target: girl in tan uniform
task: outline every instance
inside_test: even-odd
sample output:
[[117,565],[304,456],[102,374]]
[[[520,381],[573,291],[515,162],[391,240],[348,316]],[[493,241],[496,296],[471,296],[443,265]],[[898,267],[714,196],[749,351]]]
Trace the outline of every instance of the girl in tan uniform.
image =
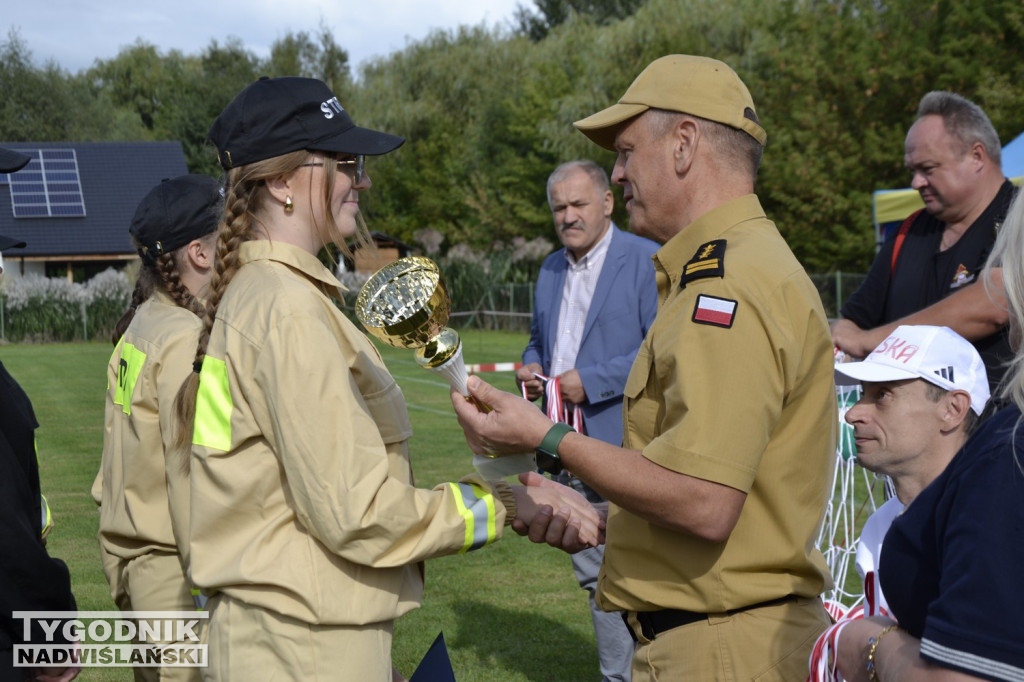
[[[200,296],[210,279],[221,197],[219,182],[203,175],[189,175],[162,182],[141,201],[129,229],[143,263],[129,309],[115,327],[115,348],[109,364],[103,453],[100,470],[93,486],[93,497],[100,506],[99,538],[104,567],[114,601],[122,611],[191,611],[199,606],[200,594],[192,590],[186,575],[188,504],[188,482],[181,466],[182,456],[170,456],[175,426],[174,398],[191,371],[195,348],[202,325]],[[197,667],[135,667],[135,680],[199,680]]]
[[182,389],[182,421],[192,435],[191,576],[210,596],[209,679],[389,680],[392,620],[418,605],[422,592],[422,559],[479,549],[500,537],[503,526],[517,518],[528,524],[544,504],[570,515],[585,542],[598,542],[598,516],[583,498],[567,488],[514,486],[473,476],[429,490],[414,487],[406,443],[412,432],[403,395],[372,344],[337,307],[341,285],[316,256],[328,243],[346,251],[346,239],[367,234],[359,219],[359,195],[372,184],[364,168],[365,155],[387,154],[404,142],[402,138],[356,126],[328,87],[314,78],[259,79],[240,93],[214,122],[209,136],[227,173],[225,207],[204,328],[196,356],[197,375]]

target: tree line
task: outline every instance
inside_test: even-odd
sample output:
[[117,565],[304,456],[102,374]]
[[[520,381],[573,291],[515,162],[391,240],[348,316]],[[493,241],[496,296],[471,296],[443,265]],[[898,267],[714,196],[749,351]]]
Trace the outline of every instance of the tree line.
[[[370,228],[414,245],[426,239],[443,254],[455,246],[490,251],[551,234],[544,182],[555,165],[570,158],[592,158],[610,170],[614,157],[576,132],[571,123],[615,102],[645,65],[663,54],[685,53],[712,56],[731,65],[747,83],[769,137],[756,191],[804,267],[813,272],[866,270],[874,252],[870,194],[874,189],[907,187],[910,177],[903,165],[903,138],[923,93],[944,88],[972,98],[988,112],[1004,144],[1024,130],[1023,4],[1015,0],[650,0],[537,0],[535,12],[521,6],[514,21],[505,27],[468,26],[434,33],[352,72],[347,53],[326,28],[289,34],[273,44],[269,57],[259,58],[238,38],[213,41],[197,55],[138,42],[80,72],[71,74],[52,63],[35,65],[30,48],[13,29],[0,48],[0,141],[181,140],[191,172],[219,173],[215,154],[204,138],[211,122],[236,93],[259,76],[301,75],[325,79],[358,123],[406,136],[408,142],[395,153],[369,162],[374,187],[361,201]],[[617,201],[615,221],[628,227],[628,218]]]

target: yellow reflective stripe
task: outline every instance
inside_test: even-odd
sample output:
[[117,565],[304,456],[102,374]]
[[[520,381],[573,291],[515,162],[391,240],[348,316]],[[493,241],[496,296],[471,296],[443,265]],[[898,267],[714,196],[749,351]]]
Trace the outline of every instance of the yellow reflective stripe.
[[196,611],[202,611],[206,609],[208,598],[197,588],[194,587],[189,589]]
[[496,510],[493,497],[487,489],[472,483],[455,483],[449,482],[458,511],[465,521],[465,538],[463,546],[459,553],[471,551],[481,548],[497,540]]
[[208,356],[204,359],[200,376],[200,383],[197,395],[193,439],[193,444],[223,451],[230,451],[231,439],[231,417],[233,406],[225,361]]
[[[41,536],[45,539],[52,529],[53,525],[52,515],[45,496],[41,492]],[[37,462],[37,467],[41,465],[39,460],[38,447],[38,442],[33,432],[33,446]]]
[[41,534],[44,539],[46,537],[52,528],[53,523],[50,509],[46,500],[45,495],[41,494]]
[[117,367],[117,384],[114,391],[113,401],[115,405],[120,405],[124,414],[131,415],[131,400],[134,388],[146,360],[146,354],[132,345],[122,342],[120,356]]

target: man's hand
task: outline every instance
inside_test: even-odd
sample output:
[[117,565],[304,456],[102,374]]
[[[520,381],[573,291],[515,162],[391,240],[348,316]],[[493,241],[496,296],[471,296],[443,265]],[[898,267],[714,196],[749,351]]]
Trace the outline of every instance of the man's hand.
[[888,325],[869,330],[864,330],[848,319],[842,318],[832,324],[831,332],[833,344],[848,355],[857,359],[863,359],[884,340],[895,327],[892,325]]
[[543,393],[543,382],[534,375],[538,374],[542,374],[542,367],[537,363],[529,363],[520,368],[516,372],[515,377],[517,385],[522,392],[525,385],[527,399],[533,401],[538,399]]
[[592,505],[581,495],[570,487],[552,481],[535,472],[528,472],[518,475],[525,487],[513,486],[518,506],[517,516],[511,525],[514,531],[536,543],[544,543],[570,553],[574,553],[603,543],[607,509],[600,511]]
[[561,396],[564,402],[580,405],[586,402],[587,398],[578,370],[572,369],[558,376]]
[[451,397],[456,416],[465,433],[468,444],[474,454],[492,456],[533,452],[553,424],[536,406],[518,396],[494,388],[476,376],[469,376],[467,385],[473,397],[492,408],[489,412],[483,413],[456,391],[452,390]]

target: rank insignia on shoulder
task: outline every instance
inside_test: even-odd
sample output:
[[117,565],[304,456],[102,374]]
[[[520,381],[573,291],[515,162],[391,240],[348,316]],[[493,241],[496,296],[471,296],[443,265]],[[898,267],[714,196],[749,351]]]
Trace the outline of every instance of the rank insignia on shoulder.
[[692,317],[692,322],[727,328],[732,328],[738,304],[735,300],[722,298],[700,294],[697,298]]
[[700,246],[692,258],[684,267],[681,279],[681,289],[685,287],[692,280],[708,277],[724,277],[724,262],[727,240],[721,239],[708,242]]

